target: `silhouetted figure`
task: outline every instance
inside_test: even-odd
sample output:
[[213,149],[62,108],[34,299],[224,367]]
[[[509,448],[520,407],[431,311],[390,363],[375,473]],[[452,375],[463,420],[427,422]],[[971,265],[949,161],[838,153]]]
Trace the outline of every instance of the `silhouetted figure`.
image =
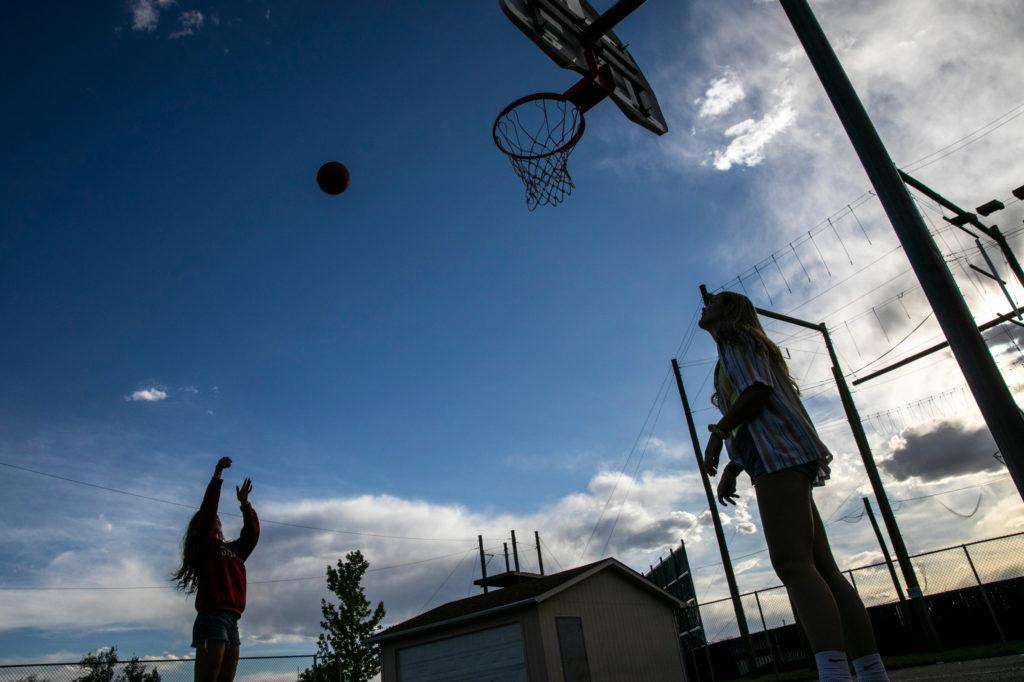
[[823,485],[829,474],[830,453],[819,438],[778,347],[766,335],[748,298],[732,291],[713,295],[704,309],[699,324],[717,341],[719,361],[715,369],[715,404],[723,415],[719,423],[708,426],[711,435],[703,458],[709,474],[716,474],[723,442],[727,445],[730,462],[725,466],[716,493],[721,504],[736,504],[736,476],[745,469],[752,479],[773,568],[786,587],[801,624],[815,652],[819,680],[837,681],[850,680],[847,651],[852,659],[860,682],[876,682],[888,679],[878,651],[869,617],[856,590],[845,580],[835,563],[821,519],[811,493],[812,485]]
[[246,571],[244,563],[255,547],[259,538],[259,522],[255,511],[247,499],[253,486],[247,477],[241,487],[235,486],[243,517],[243,527],[239,538],[231,542],[225,542],[217,512],[222,482],[221,473],[232,464],[230,457],[222,457],[218,462],[198,512],[192,517],[182,543],[182,565],[172,577],[178,588],[187,593],[196,593],[195,605],[198,612],[193,628],[192,647],[196,648],[195,677],[196,682],[232,682],[238,662],[240,644],[237,623],[246,605]]

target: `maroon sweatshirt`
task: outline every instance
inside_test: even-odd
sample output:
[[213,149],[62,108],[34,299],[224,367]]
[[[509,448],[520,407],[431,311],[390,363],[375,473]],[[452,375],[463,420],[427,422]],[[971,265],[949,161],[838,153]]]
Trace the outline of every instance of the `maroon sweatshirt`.
[[245,609],[246,597],[246,571],[244,563],[255,547],[259,538],[259,523],[256,513],[251,504],[247,503],[242,506],[243,526],[240,537],[233,542],[224,542],[216,537],[216,520],[222,480],[215,476],[210,481],[200,508],[200,527],[205,533],[204,548],[195,603],[198,612],[222,610],[241,615]]

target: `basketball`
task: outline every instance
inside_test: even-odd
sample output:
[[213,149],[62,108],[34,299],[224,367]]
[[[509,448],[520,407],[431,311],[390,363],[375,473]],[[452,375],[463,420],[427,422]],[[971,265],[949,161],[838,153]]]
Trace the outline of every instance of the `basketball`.
[[348,169],[341,163],[335,161],[331,161],[323,164],[317,172],[317,183],[322,191],[330,195],[337,195],[345,191],[349,184],[350,177]]

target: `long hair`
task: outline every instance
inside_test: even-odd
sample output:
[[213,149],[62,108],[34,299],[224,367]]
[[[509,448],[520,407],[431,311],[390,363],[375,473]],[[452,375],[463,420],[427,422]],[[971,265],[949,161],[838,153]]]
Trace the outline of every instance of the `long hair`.
[[194,593],[198,586],[200,573],[200,569],[209,538],[204,530],[198,510],[191,518],[181,544],[182,554],[181,566],[172,574],[171,579],[177,589],[188,594]]
[[760,323],[755,307],[747,297],[736,292],[724,291],[715,295],[724,299],[723,313],[715,329],[716,339],[721,342],[737,345],[753,344],[766,352],[771,366],[788,380],[799,395],[799,388],[789,371],[779,347],[768,337]]

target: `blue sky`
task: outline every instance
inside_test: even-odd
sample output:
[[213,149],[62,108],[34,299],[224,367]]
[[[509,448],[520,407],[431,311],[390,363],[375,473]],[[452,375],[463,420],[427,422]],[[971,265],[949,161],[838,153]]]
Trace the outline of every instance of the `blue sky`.
[[[189,505],[197,502],[216,457],[233,456],[229,480],[253,477],[255,507],[270,520],[391,535],[464,538],[464,542],[386,541],[268,526],[250,569],[253,579],[319,575],[324,564],[359,545],[379,567],[468,550],[480,532],[494,549],[511,527],[528,538],[538,529],[565,565],[597,555],[582,546],[608,498],[621,525],[608,543],[604,525],[595,542],[641,569],[687,532],[695,561],[715,552],[701,522],[700,491],[674,397],[658,388],[698,306],[696,284],[723,285],[749,268],[862,196],[868,186],[776,5],[649,3],[618,30],[658,93],[672,132],[660,139],[632,125],[607,101],[587,115],[587,133],[570,160],[576,190],[562,206],[527,212],[519,182],[490,139],[493,116],[509,101],[532,91],[567,89],[576,75],[553,66],[490,2],[420,3],[133,2],[7,8],[0,48],[7,64],[2,144],[9,173],[0,188],[0,320],[0,461]],[[988,3],[964,20],[953,5],[817,6],[898,163],[919,159],[1015,110],[1012,3]],[[92,489],[7,467],[0,472],[5,511],[0,527],[0,586],[158,585],[171,569],[188,510]],[[854,328],[839,344],[854,368],[890,347],[867,312],[897,341],[928,313],[902,258],[876,204],[868,196],[855,206],[874,241],[860,240],[847,213],[804,282],[791,258],[765,278],[772,305]],[[70,658],[111,643],[140,654],[187,654],[190,602],[152,589],[94,603],[86,590],[58,603],[52,593],[0,594],[0,659]],[[1017,186],[1007,145],[1022,130],[1016,118],[920,172],[971,207]],[[313,651],[322,586],[311,580],[300,592],[252,589],[247,652]],[[450,570],[459,569],[436,599],[464,597],[473,562],[448,558],[374,577],[370,597],[385,600],[394,619],[413,615]],[[959,472],[993,499],[989,521],[949,530],[950,541],[990,535],[1022,514],[996,470]],[[864,413],[895,407],[963,383],[948,360],[923,380],[865,395]],[[969,404],[962,414],[923,418],[906,433],[872,433],[883,457],[952,416],[978,428]],[[832,495],[852,495],[863,482],[847,436],[829,436],[841,462]],[[353,184],[338,198],[321,194],[313,181],[318,165],[333,158],[349,166]],[[758,547],[756,509],[748,493],[735,519],[737,551]],[[688,349],[687,383],[700,386],[713,348],[699,335]],[[797,369],[810,385],[828,377],[810,339],[788,343],[811,354]],[[963,281],[980,320],[999,307],[998,293]],[[979,51],[938,49],[973,33],[997,36]],[[809,400],[822,424],[840,414],[831,392]],[[923,475],[893,482],[902,491],[957,486]],[[872,550],[860,527],[843,540],[844,558]],[[84,615],[36,617],[39,609],[65,604]],[[637,441],[647,459],[616,475]],[[923,28],[896,41],[893,26],[909,21]],[[1004,231],[1020,224],[1019,205],[1009,207]],[[905,292],[905,320],[887,299]],[[749,586],[772,577],[764,561]],[[648,429],[653,400],[661,421]]]

